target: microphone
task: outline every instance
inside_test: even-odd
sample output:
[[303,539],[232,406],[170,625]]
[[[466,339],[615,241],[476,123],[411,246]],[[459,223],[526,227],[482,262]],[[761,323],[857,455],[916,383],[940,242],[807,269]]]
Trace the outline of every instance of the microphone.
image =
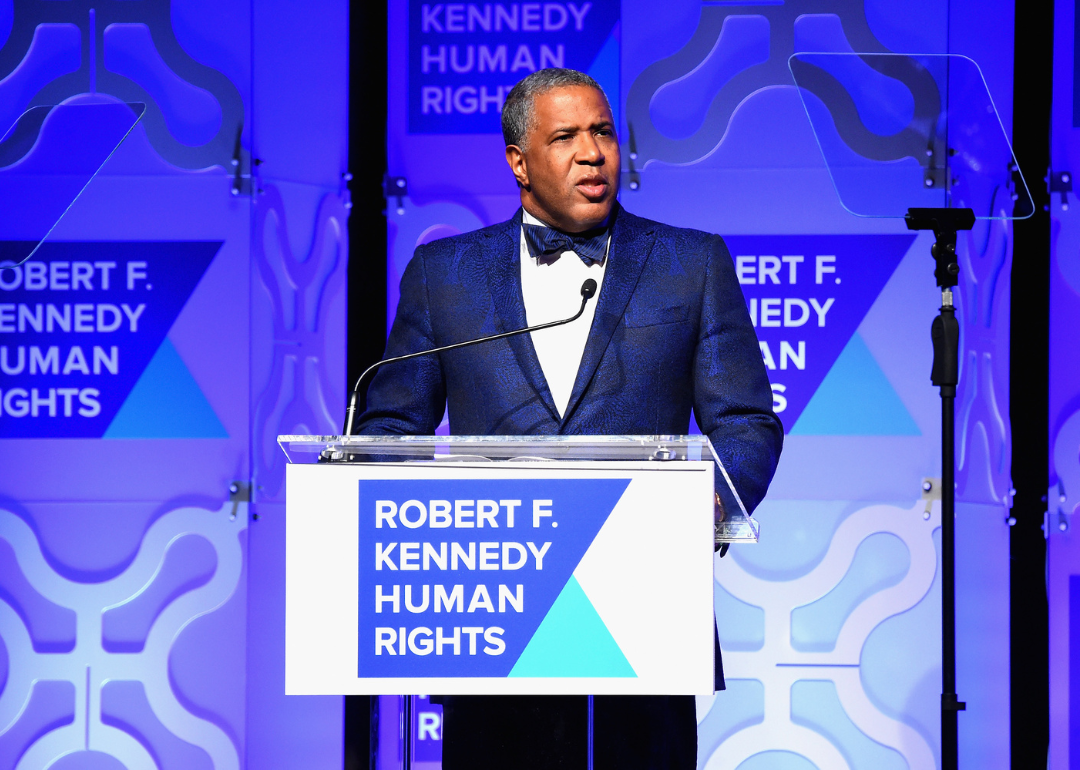
[[582,298],[580,307],[576,314],[566,319],[536,325],[517,330],[496,334],[395,357],[380,360],[370,366],[360,375],[350,396],[343,435],[351,435],[358,405],[359,390],[364,379],[372,372],[383,365],[487,342],[566,324],[576,320],[582,315],[589,300],[595,296],[598,286],[594,279],[586,279],[581,287],[580,294]]

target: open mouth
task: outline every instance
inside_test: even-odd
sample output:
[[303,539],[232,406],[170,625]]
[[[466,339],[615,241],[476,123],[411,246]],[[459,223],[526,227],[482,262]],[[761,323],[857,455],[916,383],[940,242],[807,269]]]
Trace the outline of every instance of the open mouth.
[[578,181],[575,186],[584,195],[588,198],[598,198],[603,197],[608,188],[608,183],[604,178],[597,176],[595,177],[588,177]]

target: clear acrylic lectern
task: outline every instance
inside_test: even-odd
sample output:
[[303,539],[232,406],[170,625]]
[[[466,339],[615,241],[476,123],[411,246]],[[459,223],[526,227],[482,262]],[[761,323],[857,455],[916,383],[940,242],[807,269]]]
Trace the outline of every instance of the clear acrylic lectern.
[[444,710],[469,695],[586,696],[565,702],[580,710],[583,762],[605,748],[592,743],[594,695],[688,695],[712,693],[714,677],[713,557],[719,543],[756,542],[758,531],[706,436],[281,436],[278,441],[287,455],[286,692],[290,694],[367,694],[377,707],[372,732],[379,769],[437,768],[442,753]]

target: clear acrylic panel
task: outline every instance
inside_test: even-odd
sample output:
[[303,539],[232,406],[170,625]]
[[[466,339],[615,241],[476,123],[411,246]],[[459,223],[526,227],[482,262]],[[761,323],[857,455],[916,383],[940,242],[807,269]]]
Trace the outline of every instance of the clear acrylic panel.
[[[6,239],[0,248],[0,266],[18,265],[28,260],[90,183],[143,116],[146,105],[108,100],[31,107],[0,135],[0,200],[4,201]],[[61,150],[43,151],[44,146],[58,147],[57,142],[47,143],[40,141],[47,135],[62,137]]]
[[[725,514],[715,529],[717,543],[758,541],[758,525],[748,514],[706,435],[606,436],[319,436],[281,435],[277,440],[291,464],[340,463],[477,464],[568,461],[601,463],[608,468],[613,461],[640,464],[644,462],[710,462],[715,465],[714,488]],[[372,710],[370,755],[372,766],[382,770],[438,770],[442,763],[444,731],[447,723],[447,709],[460,708],[460,696],[412,694],[400,695],[382,694],[371,698]],[[568,726],[579,723],[583,734],[589,737],[581,749],[582,766],[592,767],[602,749],[593,747],[594,709],[601,703],[595,696],[554,696]],[[552,735],[553,742],[570,740],[561,732]],[[495,695],[492,703],[502,703]],[[519,703],[512,708],[525,708]]]
[[343,462],[409,462],[414,463],[578,460],[583,461],[712,461],[716,467],[715,491],[724,515],[716,525],[716,542],[758,542],[758,523],[748,513],[707,435],[664,436],[317,436],[281,435],[278,440],[290,463]]
[[792,54],[788,63],[842,205],[852,214],[864,217],[904,217],[909,208],[970,207],[972,201],[992,200],[994,189],[1009,185],[1013,199],[1013,210],[994,209],[974,212],[979,219],[1027,218],[1034,212],[1031,196],[980,68],[974,60],[958,54],[806,53]]

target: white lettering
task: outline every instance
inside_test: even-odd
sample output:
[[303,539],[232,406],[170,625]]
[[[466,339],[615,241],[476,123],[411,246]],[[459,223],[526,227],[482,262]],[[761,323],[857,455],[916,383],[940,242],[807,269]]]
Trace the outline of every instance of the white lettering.
[[765,341],[759,341],[759,347],[760,347],[764,363],[767,369],[774,370],[776,369],[775,362],[767,342]]
[[[122,315],[120,310],[115,305],[104,303],[96,306],[96,330],[99,332],[112,332],[117,330],[122,322]],[[110,319],[106,320],[106,315],[111,315]]]
[[430,654],[433,650],[434,644],[431,638],[432,633],[431,630],[425,627],[419,627],[412,630],[408,636],[408,649],[414,654],[423,656]]
[[543,558],[551,546],[551,542],[545,542],[542,548],[538,551],[532,542],[527,542],[527,546],[534,556],[535,558],[536,570],[540,571],[543,567],[542,566]]
[[106,356],[103,348],[99,346],[93,346],[93,373],[96,375],[101,373],[102,365],[113,375],[118,374],[118,346],[110,346],[110,354]]
[[819,255],[816,257],[815,284],[823,284],[823,276],[827,273],[836,273],[835,263],[836,259],[835,255]]
[[80,285],[86,290],[93,290],[92,282],[94,269],[91,263],[83,261],[74,261],[72,264],[72,282],[71,286],[72,290],[80,290]]
[[422,31],[426,33],[433,31],[443,33],[444,29],[438,18],[439,14],[444,8],[440,3],[433,6],[424,3],[421,7],[421,25]]
[[129,321],[131,333],[137,332],[138,320],[145,309],[146,305],[141,303],[133,310],[126,304],[122,302],[121,307]]
[[408,611],[414,613],[421,613],[427,610],[429,603],[429,585],[422,585],[422,599],[420,605],[415,605],[412,600],[412,585],[405,585],[405,606]]
[[787,400],[783,393],[786,392],[786,386],[779,384],[772,384],[771,387],[773,394],[773,411],[778,414],[784,411],[787,407]]
[[804,261],[804,257],[801,255],[784,255],[780,259],[789,266],[789,284],[796,284],[797,280],[796,275],[796,266]]
[[567,6],[575,21],[575,27],[576,31],[582,31],[585,17],[591,8],[591,2],[586,2],[581,5],[580,9],[573,3],[567,3]]
[[780,346],[780,370],[787,369],[788,360],[795,364],[796,368],[800,370],[805,369],[805,353],[806,355],[805,341],[798,341],[798,352],[796,352],[787,341],[781,341]]
[[499,613],[506,612],[506,603],[509,602],[514,609],[519,613],[523,612],[524,599],[523,596],[523,584],[517,584],[515,593],[511,594],[508,586],[499,584]]
[[399,561],[401,570],[406,571],[419,571],[420,567],[420,545],[418,542],[406,543],[404,542],[399,544]]
[[384,550],[382,543],[376,542],[376,571],[382,570],[384,563],[389,570],[397,571],[397,567],[391,557],[392,552],[398,543],[389,543]]
[[489,592],[484,584],[478,584],[475,589],[466,612],[471,613],[478,609],[485,609],[489,612],[494,613],[495,611]]
[[8,346],[0,346],[0,371],[7,375],[14,376],[22,373],[26,364],[26,358],[25,349],[22,345],[16,348],[17,352],[16,365],[12,366],[9,361],[8,356]]
[[59,291],[70,289],[70,263],[66,261],[55,261],[50,263],[49,267],[50,281],[50,290]]
[[818,318],[818,327],[825,327],[825,315],[834,303],[834,298],[828,298],[824,305],[820,305],[815,298],[811,298],[810,302]]
[[536,70],[536,66],[527,45],[519,45],[518,49],[511,65],[511,72],[517,72],[520,68],[531,72]]
[[393,520],[397,513],[397,506],[393,501],[385,500],[378,500],[376,503],[376,528],[382,528],[384,520],[390,528],[396,528],[396,522]]
[[382,585],[376,584],[376,599],[375,613],[382,613],[383,604],[388,602],[392,604],[394,614],[400,612],[400,586],[394,584],[392,594],[384,594]]
[[496,627],[485,629],[484,638],[488,645],[484,647],[484,653],[491,655],[501,655],[505,650],[505,643],[501,638],[501,634],[505,633],[503,628]]
[[65,362],[62,372],[65,375],[77,370],[83,374],[90,375],[90,370],[80,346],[72,346]]
[[539,528],[541,517],[552,517],[551,507],[553,503],[552,500],[533,500],[533,528]]
[[496,517],[499,511],[499,504],[493,500],[478,500],[476,514],[478,528],[483,528],[486,522],[493,528],[498,528]]
[[135,287],[136,280],[145,280],[147,276],[146,270],[147,266],[147,262],[143,261],[133,261],[127,263],[127,289],[132,291]]
[[382,655],[382,651],[385,647],[389,655],[397,655],[394,646],[397,635],[393,628],[381,627],[375,628],[376,640],[375,655]]
[[82,405],[78,411],[81,416],[89,418],[97,417],[101,410],[100,404],[97,400],[100,395],[100,391],[95,388],[85,388],[79,391],[79,400]]
[[30,374],[40,373],[45,374],[49,373],[56,374],[59,372],[59,348],[56,346],[50,346],[43,357],[37,345],[30,347]]
[[423,542],[423,569],[426,571],[430,569],[431,562],[434,561],[437,567],[442,570],[447,570],[447,544],[444,542],[439,544],[439,550],[436,552],[433,544],[429,542]]
[[102,290],[109,290],[110,277],[109,272],[117,266],[117,263],[112,261],[99,261],[92,264],[101,271],[101,286]]
[[[784,327],[798,327],[804,325],[809,318],[810,310],[806,302],[801,299],[795,298],[786,298],[784,301]],[[797,308],[802,312],[798,318],[794,318],[792,312],[792,308]]]
[[[514,542],[504,542],[502,545],[502,568],[504,571],[509,570],[517,570],[524,566],[527,560],[527,553],[525,548],[518,543]],[[511,554],[512,550],[516,552],[518,557],[516,561],[512,561]]]
[[454,586],[449,594],[447,594],[443,585],[435,585],[434,590],[434,611],[437,613],[441,611],[452,612],[450,611],[463,612],[463,585],[459,584]]
[[[401,505],[398,513],[402,525],[413,530],[420,527],[427,521],[427,510],[422,502],[415,500],[409,500]],[[406,514],[409,510],[415,508],[419,512],[415,520],[410,520]]]
[[781,322],[780,318],[781,312],[781,300],[778,298],[761,299],[760,325],[763,327],[781,327]]

